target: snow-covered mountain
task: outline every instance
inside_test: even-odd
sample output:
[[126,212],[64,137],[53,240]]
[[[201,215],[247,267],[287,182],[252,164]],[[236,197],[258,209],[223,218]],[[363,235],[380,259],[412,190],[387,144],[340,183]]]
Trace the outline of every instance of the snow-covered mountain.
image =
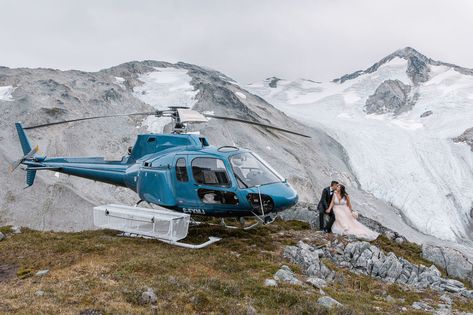
[[262,82],[248,85],[247,89],[263,98],[290,116],[310,126],[322,129],[342,145],[348,157],[349,166],[356,178],[361,189],[398,208],[406,221],[421,232],[448,240],[473,239],[473,70],[433,60],[408,47],[397,51],[384,58],[369,68],[346,75],[332,81],[323,83],[306,80],[289,81],[271,77]]
[[[378,160],[364,154],[365,150],[375,150],[371,155],[376,156],[378,150],[391,150],[392,144],[402,148],[405,137],[412,143],[416,137],[407,138],[410,128],[418,125],[402,116],[416,110],[423,97],[416,97],[414,91],[430,82],[414,85],[406,73],[406,61],[395,56],[372,72],[347,79],[343,82],[317,83],[306,80],[291,82],[275,79],[246,88],[218,71],[190,64],[152,61],[130,62],[97,72],[63,71],[48,69],[13,69],[0,67],[0,169],[5,170],[0,177],[0,224],[15,224],[45,230],[80,230],[93,228],[91,210],[94,205],[113,202],[133,205],[137,200],[137,195],[126,189],[47,171],[38,173],[35,185],[23,191],[25,178],[21,170],[11,174],[7,171],[10,162],[22,155],[14,126],[16,120],[28,125],[88,116],[148,111],[169,106],[190,106],[200,111],[248,119],[281,126],[311,135],[309,139],[243,124],[212,119],[207,124],[195,126],[213,145],[235,145],[248,148],[258,153],[294,185],[301,201],[318,202],[321,190],[334,178],[347,184],[356,208],[362,214],[403,235],[412,242],[456,248],[473,261],[472,241],[445,241],[431,236],[435,235],[452,240],[451,234],[467,237],[467,212],[462,219],[460,211],[453,211],[451,217],[442,215],[437,206],[438,200],[429,200],[430,207],[422,207],[416,203],[421,218],[438,215],[447,223],[438,230],[424,230],[416,218],[409,217],[410,212],[393,201],[396,194],[405,194],[404,181],[401,186],[396,172],[407,166],[410,172],[412,162],[398,162],[405,155],[386,151],[386,160]],[[165,121],[148,118],[131,117],[105,120],[95,120],[28,131],[33,143],[39,144],[41,153],[51,156],[104,156],[108,159],[119,159],[140,133],[157,132],[167,128]],[[463,164],[472,166],[467,143],[471,143],[471,129],[461,127],[462,132],[451,132],[453,139],[444,145],[451,148],[450,155],[464,154]],[[420,111],[424,118],[416,120],[435,119],[442,109],[434,104]],[[449,167],[458,173],[456,179],[463,181],[462,193],[471,186],[463,168],[456,165]],[[370,97],[368,111],[397,111],[392,113],[366,115],[361,99]],[[371,165],[372,178],[360,168],[358,160]],[[351,132],[362,133],[367,140],[357,143],[357,136],[348,141]],[[424,186],[418,174],[416,180],[419,185],[407,190],[414,194]],[[424,183],[428,194],[439,179]],[[387,106],[379,102],[380,94],[391,100]],[[452,197],[468,205],[467,201],[452,193]],[[285,114],[281,109],[307,123],[303,123]],[[451,156],[433,152],[449,161]],[[436,220],[431,220],[428,226],[436,227]],[[385,86],[372,96],[383,81]],[[375,136],[378,129],[387,134]],[[441,142],[432,139],[433,145],[439,146]],[[390,134],[382,128],[397,130]],[[428,154],[422,157],[431,163]],[[302,216],[309,217],[308,213],[303,210]],[[320,116],[313,116],[314,108]],[[364,80],[368,76],[379,78]],[[252,93],[249,89],[271,101]],[[427,110],[434,112],[427,117]],[[460,87],[455,93],[463,93]],[[433,174],[438,171],[434,164]],[[291,110],[299,107],[301,112]]]

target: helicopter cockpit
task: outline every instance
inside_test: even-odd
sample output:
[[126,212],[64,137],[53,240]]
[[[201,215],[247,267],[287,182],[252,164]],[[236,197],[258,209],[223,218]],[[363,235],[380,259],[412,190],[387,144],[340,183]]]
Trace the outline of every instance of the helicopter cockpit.
[[234,155],[230,157],[230,162],[237,181],[240,188],[246,188],[284,181],[284,178],[280,175],[265,162],[264,160],[254,153],[248,152],[242,152]]

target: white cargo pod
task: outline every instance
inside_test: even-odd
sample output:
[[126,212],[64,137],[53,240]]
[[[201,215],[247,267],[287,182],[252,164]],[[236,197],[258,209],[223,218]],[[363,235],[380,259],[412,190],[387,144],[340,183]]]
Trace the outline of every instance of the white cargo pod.
[[221,239],[210,237],[208,242],[198,245],[179,243],[178,241],[185,238],[188,233],[190,218],[189,214],[175,212],[164,208],[158,209],[153,209],[138,207],[133,207],[122,205],[111,204],[94,207],[94,225],[100,228],[112,229],[157,239],[164,242],[189,248],[202,248]]

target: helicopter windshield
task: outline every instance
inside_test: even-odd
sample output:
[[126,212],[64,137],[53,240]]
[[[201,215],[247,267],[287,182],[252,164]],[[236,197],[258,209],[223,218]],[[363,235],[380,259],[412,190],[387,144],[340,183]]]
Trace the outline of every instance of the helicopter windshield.
[[284,181],[284,178],[271,168],[267,163],[254,153],[245,152],[243,153],[236,154],[230,157],[230,162],[237,181],[240,188],[247,188],[259,185],[262,185]]

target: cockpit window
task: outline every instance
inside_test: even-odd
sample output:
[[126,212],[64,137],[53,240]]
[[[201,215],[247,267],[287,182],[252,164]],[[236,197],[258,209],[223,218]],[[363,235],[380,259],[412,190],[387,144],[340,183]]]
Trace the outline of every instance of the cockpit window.
[[246,152],[244,153],[236,154],[230,157],[230,162],[237,181],[240,188],[245,188],[279,182],[282,182],[284,179],[256,154]]
[[223,161],[219,159],[213,158],[196,158],[192,160],[192,171],[194,179],[197,184],[213,186],[226,187],[230,187],[230,181]]

